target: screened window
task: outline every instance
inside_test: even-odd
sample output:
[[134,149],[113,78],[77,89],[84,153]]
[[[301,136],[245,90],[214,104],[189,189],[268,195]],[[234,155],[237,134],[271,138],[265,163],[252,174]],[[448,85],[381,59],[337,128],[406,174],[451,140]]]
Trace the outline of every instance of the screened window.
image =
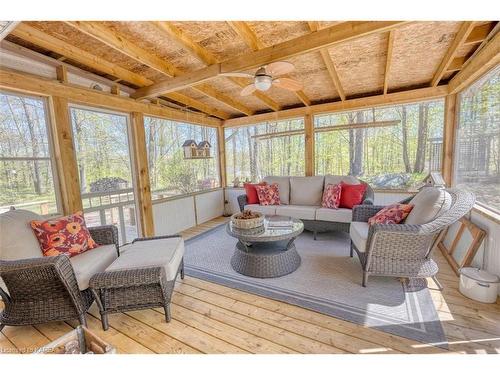
[[457,186],[471,190],[476,194],[477,202],[496,212],[500,212],[500,66],[498,66],[467,89],[459,93],[459,109],[455,151],[455,166],[454,181]]
[[128,136],[128,119],[126,115],[104,112],[83,108],[72,108],[70,110],[73,132],[73,136],[78,167],[82,200],[86,221],[89,226],[112,224],[119,228],[120,236],[120,243],[129,242],[138,237],[132,172]]
[[51,145],[46,114],[45,100],[38,98],[4,93],[0,93],[0,213],[8,210],[12,206],[36,212],[40,214],[51,214],[58,212],[53,169],[53,163],[51,159]]
[[146,141],[152,194],[153,199],[158,199],[191,193],[219,187],[220,183],[218,164],[217,132],[215,128],[177,122],[153,117],[144,117]]
[[269,122],[248,126],[225,129],[226,171],[228,185],[234,185],[235,182],[258,181],[268,175],[301,176],[305,175],[305,155],[304,122],[302,118],[276,122]]
[[316,174],[353,175],[359,177],[376,188],[385,189],[405,189],[417,186],[430,171],[441,171],[444,115],[444,100],[405,105],[323,115],[315,117],[315,160]]

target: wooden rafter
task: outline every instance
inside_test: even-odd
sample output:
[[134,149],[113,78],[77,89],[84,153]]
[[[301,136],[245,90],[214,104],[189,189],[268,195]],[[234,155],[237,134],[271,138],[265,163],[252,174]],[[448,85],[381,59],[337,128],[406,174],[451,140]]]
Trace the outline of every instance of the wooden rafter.
[[[217,57],[192,39],[178,28],[169,22],[163,21],[154,21],[153,24],[165,32],[184,48],[188,50],[193,54],[201,61],[207,65],[215,64],[219,62]],[[260,100],[270,108],[275,111],[280,109],[279,105],[266,95],[260,92],[256,91],[253,95]],[[240,87],[244,87],[248,85],[247,80],[241,78],[231,77],[232,78],[227,78]]]
[[388,86],[390,70],[391,65],[393,48],[394,40],[394,32],[392,29],[388,34],[388,42],[387,53],[385,69],[384,78],[383,95],[387,94],[388,90]]
[[[49,35],[40,30],[23,23],[21,23],[11,34],[15,36],[39,46],[57,53],[96,70],[118,78],[124,81],[129,82],[141,87],[153,84],[154,82],[138,74],[121,67],[115,64],[72,45],[62,40]],[[182,94],[174,93],[163,95],[170,99],[201,111],[208,114],[224,119],[231,117],[226,112],[213,108],[203,103]]]
[[463,22],[453,41],[440,64],[431,82],[431,86],[437,86],[441,80],[451,62],[455,58],[457,53],[459,49],[463,44],[474,26],[474,22],[467,21]]
[[[334,64],[329,53],[327,48],[320,49],[320,54],[329,74],[330,77],[342,101],[346,99],[345,93],[344,91],[337,72]],[[308,23],[309,29],[313,32],[319,31],[319,23],[316,21],[309,21]]]
[[[242,37],[245,42],[253,51],[257,51],[265,48],[265,45],[261,42],[257,36],[251,29],[246,22],[242,21],[238,21],[234,22],[228,22],[229,25]],[[294,92],[294,93],[305,106],[310,106],[311,102],[305,93],[301,90]]]
[[[196,75],[196,81],[192,81],[190,73],[183,71],[167,61],[149,52],[127,40],[121,35],[106,27],[94,22],[76,21],[66,21],[67,24],[116,50],[153,69],[168,77],[180,76],[184,80],[183,84],[179,85],[178,89],[192,86],[195,90],[216,100],[221,103],[230,107],[246,115],[250,115],[254,112],[247,107],[206,84],[192,85],[199,82],[205,81]],[[214,74],[218,74],[218,67],[214,65],[205,73],[208,79],[212,78]]]
[[1,41],[8,35],[17,27],[20,22],[16,21],[7,21],[7,23],[4,27],[0,29],[0,41]]
[[450,81],[448,85],[450,94],[456,93],[463,89],[476,80],[488,71],[500,63],[500,32],[498,32],[471,58],[467,61],[465,65]]
[[[243,71],[278,61],[318,50],[322,48],[345,42],[376,33],[388,31],[407,23],[406,21],[362,21],[360,22],[349,22],[334,26],[329,27],[310,34],[305,35],[256,51],[229,59],[223,62],[219,63],[221,73],[236,72]],[[175,77],[138,90],[131,96],[135,98],[146,98],[158,96],[166,92],[171,92],[179,85],[179,81],[183,81],[183,77]],[[211,66],[190,73],[190,77],[206,77],[206,70],[214,70]]]

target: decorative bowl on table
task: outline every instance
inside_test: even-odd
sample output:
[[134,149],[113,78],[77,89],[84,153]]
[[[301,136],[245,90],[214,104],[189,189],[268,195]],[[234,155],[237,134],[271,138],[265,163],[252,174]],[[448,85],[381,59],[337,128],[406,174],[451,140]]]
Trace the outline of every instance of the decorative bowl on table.
[[248,210],[244,210],[243,212],[234,214],[231,217],[231,221],[234,227],[241,229],[251,229],[263,226],[264,222],[264,215],[261,213]]

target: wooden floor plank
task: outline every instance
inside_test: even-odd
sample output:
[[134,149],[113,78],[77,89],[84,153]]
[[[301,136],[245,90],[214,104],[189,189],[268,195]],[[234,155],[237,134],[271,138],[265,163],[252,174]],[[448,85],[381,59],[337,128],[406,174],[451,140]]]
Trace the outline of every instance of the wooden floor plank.
[[0,354],[19,354],[19,352],[15,345],[3,334],[0,331]]

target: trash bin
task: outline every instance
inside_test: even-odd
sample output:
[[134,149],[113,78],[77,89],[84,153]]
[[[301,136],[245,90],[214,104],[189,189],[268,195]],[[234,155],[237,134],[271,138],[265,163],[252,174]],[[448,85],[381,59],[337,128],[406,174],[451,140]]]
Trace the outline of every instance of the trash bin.
[[459,270],[460,274],[459,291],[467,297],[480,302],[487,303],[495,303],[498,295],[498,286],[500,282],[500,278],[499,277],[479,268],[469,267],[464,267]]

